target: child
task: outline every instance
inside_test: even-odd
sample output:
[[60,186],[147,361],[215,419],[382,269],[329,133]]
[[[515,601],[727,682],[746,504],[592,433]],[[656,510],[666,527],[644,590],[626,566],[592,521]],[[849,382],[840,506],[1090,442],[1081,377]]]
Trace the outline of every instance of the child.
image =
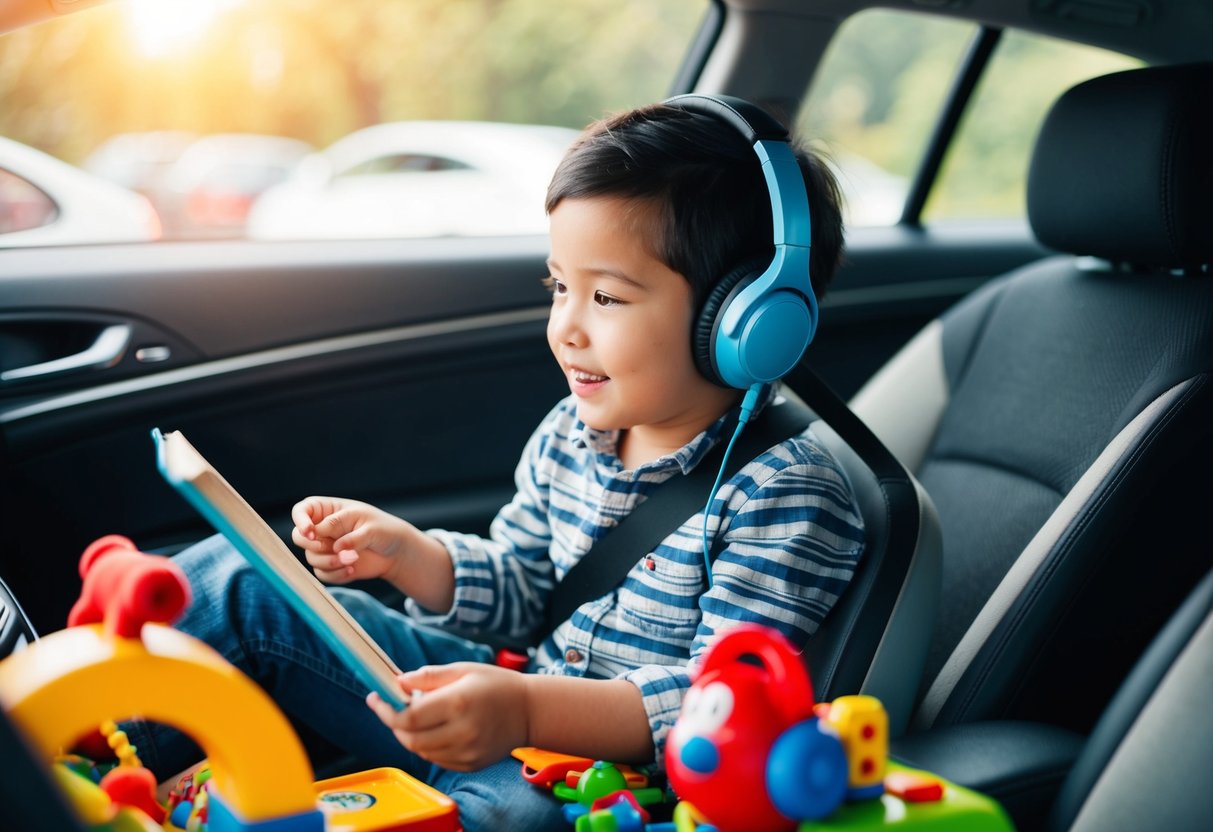
[[[715,632],[742,621],[765,622],[800,642],[809,637],[845,587],[863,549],[862,525],[845,475],[811,435],[794,436],[746,465],[715,492],[708,529],[720,536],[709,589],[698,514],[639,560],[616,591],[584,604],[542,640],[526,674],[495,666],[492,649],[418,623],[527,639],[539,631],[555,582],[661,482],[687,473],[730,429],[742,393],[705,378],[692,353],[692,324],[719,277],[741,262],[772,256],[772,207],[757,155],[735,127],[715,117],[657,104],[592,125],[571,148],[553,178],[546,200],[551,224],[549,345],[571,388],[529,440],[516,472],[517,495],[497,514],[488,539],[440,530],[422,531],[403,520],[354,500],[312,496],[295,505],[293,538],[320,579],[332,584],[382,577],[408,596],[405,612],[390,609],[364,593],[338,588],[332,591],[406,672],[400,685],[423,694],[399,713],[364,689],[221,539],[214,538],[180,555],[197,599],[180,626],[206,640],[266,688],[289,716],[372,765],[399,765],[457,800],[465,829],[567,829],[554,800],[524,782],[509,750],[527,745],[622,762],[660,761],[666,734],[678,714],[692,667]],[[842,234],[837,186],[820,160],[798,152],[812,213],[811,274],[820,297],[841,256]],[[174,741],[159,727],[138,746],[146,759],[169,754]],[[759,409],[775,395],[768,384],[759,397]]]

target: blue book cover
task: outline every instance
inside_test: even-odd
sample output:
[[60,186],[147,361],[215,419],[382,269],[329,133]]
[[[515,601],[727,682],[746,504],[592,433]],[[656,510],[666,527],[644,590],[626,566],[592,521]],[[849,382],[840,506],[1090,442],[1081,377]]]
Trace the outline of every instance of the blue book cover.
[[157,465],[163,477],[218,531],[226,537],[252,564],[367,687],[399,710],[405,708],[406,700],[395,678],[400,671],[393,662],[259,515],[188,441],[179,431],[163,433],[158,428],[151,431],[157,449]]

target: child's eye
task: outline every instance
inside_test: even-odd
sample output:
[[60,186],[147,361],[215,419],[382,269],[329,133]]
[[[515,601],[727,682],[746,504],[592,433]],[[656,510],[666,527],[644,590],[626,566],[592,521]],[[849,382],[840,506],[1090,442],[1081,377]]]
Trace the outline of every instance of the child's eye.
[[594,297],[594,302],[600,306],[605,307],[609,307],[623,304],[620,300],[604,293],[600,291],[596,291]]
[[560,295],[565,293],[568,289],[561,282],[552,276],[548,275],[541,279],[542,283],[549,292],[554,295]]

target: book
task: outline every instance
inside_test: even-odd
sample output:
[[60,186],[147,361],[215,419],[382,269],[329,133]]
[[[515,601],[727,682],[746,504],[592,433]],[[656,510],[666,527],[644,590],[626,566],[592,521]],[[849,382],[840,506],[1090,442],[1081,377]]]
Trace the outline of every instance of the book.
[[151,432],[157,449],[157,465],[163,477],[219,532],[248,560],[363,683],[398,710],[406,707],[406,700],[395,677],[402,671],[314,575],[294,554],[266,522],[192,445],[179,430],[164,434],[157,428]]

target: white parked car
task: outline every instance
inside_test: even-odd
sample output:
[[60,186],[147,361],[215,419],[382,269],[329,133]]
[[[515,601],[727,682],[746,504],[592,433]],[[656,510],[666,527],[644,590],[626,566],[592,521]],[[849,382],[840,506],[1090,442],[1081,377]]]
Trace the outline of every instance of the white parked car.
[[552,172],[579,131],[561,127],[480,122],[440,121],[389,122],[353,132],[322,152],[306,158],[288,181],[266,191],[253,206],[248,219],[247,235],[257,239],[309,239],[540,234],[548,232],[543,198]]
[[150,202],[143,196],[95,176],[45,153],[15,141],[0,136],[0,247],[13,247],[147,241],[159,239],[161,231],[160,221]]
[[176,239],[234,237],[243,236],[250,208],[263,192],[287,179],[299,162],[315,149],[304,141],[288,137],[247,133],[220,133],[202,136],[187,146],[165,174],[157,205],[164,222],[166,236]]

